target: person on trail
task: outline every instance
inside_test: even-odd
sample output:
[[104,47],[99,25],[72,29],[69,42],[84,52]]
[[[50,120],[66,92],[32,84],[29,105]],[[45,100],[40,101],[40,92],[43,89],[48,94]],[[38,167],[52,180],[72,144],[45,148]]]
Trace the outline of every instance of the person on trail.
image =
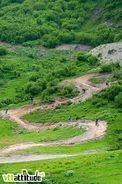
[[106,82],[106,86],[109,86],[109,84],[110,83]]
[[6,115],[8,113],[8,109],[6,109],[5,112]]
[[33,102],[33,98],[31,96],[30,99],[29,99],[32,104]]
[[86,91],[87,90],[83,88],[82,90],[84,94]]
[[98,126],[99,126],[99,120],[100,119],[96,118],[95,125]]
[[79,51],[80,48],[79,45],[76,45],[75,48],[75,50]]
[[68,120],[70,121],[68,122],[72,122],[72,117],[70,115]]

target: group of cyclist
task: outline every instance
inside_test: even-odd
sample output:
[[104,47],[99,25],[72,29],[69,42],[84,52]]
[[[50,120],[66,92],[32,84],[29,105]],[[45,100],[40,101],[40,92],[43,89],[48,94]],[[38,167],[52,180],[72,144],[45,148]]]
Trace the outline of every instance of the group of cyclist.
[[[99,118],[96,118],[95,123],[96,126],[99,126]],[[30,97],[29,100],[32,104],[33,102],[33,97]],[[71,122],[72,122],[72,117],[70,115],[68,121]],[[82,90],[85,95],[86,90],[84,87]],[[5,112],[5,114],[8,114],[9,109],[6,109]],[[106,86],[109,86],[109,84],[110,83],[106,82]]]

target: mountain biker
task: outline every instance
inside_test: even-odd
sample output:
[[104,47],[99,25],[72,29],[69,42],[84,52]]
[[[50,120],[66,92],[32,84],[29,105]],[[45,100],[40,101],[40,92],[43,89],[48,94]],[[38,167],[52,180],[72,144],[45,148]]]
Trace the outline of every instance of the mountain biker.
[[83,88],[82,90],[84,94],[86,91],[87,90]]
[[30,99],[29,99],[32,104],[33,102],[33,98],[31,96]]
[[72,117],[70,115],[68,120],[70,121],[68,122],[72,122]]
[[6,109],[5,112],[6,115],[8,113],[8,109]]
[[95,125],[98,126],[99,126],[99,120],[100,119],[96,118]]
[[106,86],[109,86],[109,84],[110,83],[106,82]]

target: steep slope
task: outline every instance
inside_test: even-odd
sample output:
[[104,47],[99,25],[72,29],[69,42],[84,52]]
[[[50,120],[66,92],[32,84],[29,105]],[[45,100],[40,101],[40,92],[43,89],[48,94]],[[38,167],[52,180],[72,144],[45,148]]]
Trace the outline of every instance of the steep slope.
[[47,47],[53,47],[60,44],[65,43],[74,43],[72,42],[89,44],[94,46],[98,45],[102,43],[106,43],[120,40],[122,36],[120,32],[121,26],[121,14],[122,4],[120,0],[114,1],[106,0],[102,1],[86,0],[88,1],[80,0],[77,1],[73,0],[64,1],[66,0],[57,0],[53,1],[37,0],[36,1],[30,0],[2,0],[0,4],[0,40],[3,41],[17,43],[39,44],[43,45]]

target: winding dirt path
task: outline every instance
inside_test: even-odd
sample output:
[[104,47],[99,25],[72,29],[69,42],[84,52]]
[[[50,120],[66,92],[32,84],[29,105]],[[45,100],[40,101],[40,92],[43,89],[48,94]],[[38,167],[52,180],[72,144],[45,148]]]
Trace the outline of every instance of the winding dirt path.
[[72,126],[78,128],[83,128],[87,131],[85,133],[75,137],[64,140],[49,142],[33,143],[24,143],[12,145],[7,148],[3,149],[0,153],[1,154],[5,154],[13,152],[19,150],[23,150],[29,148],[41,146],[64,146],[64,145],[66,146],[74,144],[78,144],[93,140],[103,137],[105,133],[107,126],[106,122],[102,121],[99,122],[99,126],[95,126],[95,123],[91,121],[79,121],[77,122],[70,122],[70,125],[66,124],[63,125],[66,126]]
[[[9,110],[9,112],[7,115],[3,110],[0,114],[0,117],[9,119],[16,122],[17,123],[21,126],[29,130],[30,131],[34,131],[45,130],[51,127],[59,126],[58,122],[57,124],[53,123],[46,124],[40,123],[41,124],[34,123],[30,123],[25,120],[21,119],[22,116],[33,111],[38,110],[54,109],[58,106],[65,104],[70,101],[71,103],[75,104],[86,100],[91,97],[92,97],[92,95],[99,92],[105,88],[106,88],[106,84],[105,83],[98,85],[94,86],[89,80],[90,79],[93,77],[95,77],[104,76],[104,75],[93,73],[94,74],[89,74],[79,77],[70,80],[66,80],[61,83],[61,85],[72,84],[74,84],[77,88],[79,91],[79,95],[76,97],[69,100],[57,100],[54,102],[48,105],[37,106],[35,105],[30,105],[15,109]],[[83,89],[85,89],[86,90],[84,94]]]
[[[5,154],[11,153],[16,151],[39,146],[61,146],[65,145],[67,146],[73,144],[78,144],[89,141],[97,139],[103,137],[107,128],[107,126],[106,122],[102,121],[99,122],[99,126],[95,126],[95,122],[86,120],[80,120],[75,122],[61,123],[50,123],[42,124],[32,123],[32,124],[20,118],[24,115],[31,112],[35,110],[40,110],[40,109],[44,110],[48,109],[52,109],[60,105],[65,104],[69,101],[69,100],[62,101],[58,100],[53,103],[48,105],[37,106],[31,105],[25,106],[21,108],[14,109],[9,111],[7,115],[3,110],[0,114],[1,118],[6,118],[16,122],[17,123],[21,126],[29,130],[30,131],[41,131],[45,130],[49,128],[53,128],[59,126],[72,126],[78,128],[82,128],[86,130],[84,134],[65,140],[63,140],[52,142],[31,143],[24,143],[12,145],[0,151],[0,163],[3,163],[4,157],[5,159]],[[98,77],[102,75],[98,74],[94,73],[96,74],[89,74],[70,80],[66,80],[61,83],[61,85],[72,83],[76,86],[79,91],[79,96],[71,99],[70,100],[73,103],[79,103],[80,101],[84,101],[89,98],[94,94],[99,92],[105,88],[106,88],[106,84],[104,83],[99,85],[95,85],[95,86],[88,80],[93,77]],[[47,158],[45,159],[52,158],[60,158],[68,156],[74,156],[72,155],[57,155],[59,156],[54,155],[50,155],[45,157]],[[11,156],[7,158],[8,163],[9,162],[13,161],[12,160],[17,162],[18,158],[14,154],[14,159],[12,159],[13,157]],[[29,161],[33,160],[26,157],[20,157],[22,158],[18,161]],[[83,89],[85,89],[85,93],[84,94]],[[40,156],[40,160],[42,158],[41,154]],[[36,161],[36,156],[35,159]]]

